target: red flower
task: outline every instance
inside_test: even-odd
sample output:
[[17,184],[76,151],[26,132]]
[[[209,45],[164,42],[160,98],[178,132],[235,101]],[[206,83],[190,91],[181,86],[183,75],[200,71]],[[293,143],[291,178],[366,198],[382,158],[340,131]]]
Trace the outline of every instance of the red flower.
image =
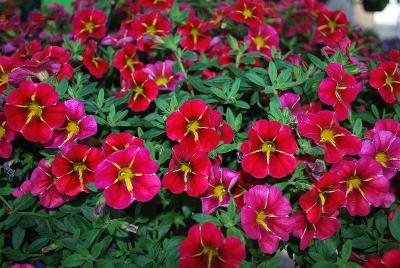
[[249,28],[249,33],[244,39],[244,41],[249,41],[250,45],[249,47],[249,51],[257,51],[262,53],[268,57],[271,57],[271,53],[272,47],[279,49],[279,37],[276,31],[271,25],[258,25],[255,27]]
[[220,230],[213,223],[207,222],[201,225],[193,225],[189,230],[188,236],[182,242],[179,248],[179,252],[180,258],[179,263],[179,267],[184,268],[188,267],[195,268],[202,268],[206,267],[211,268],[224,267],[222,268],[234,267],[238,267],[239,265],[245,257],[245,249],[239,238],[235,237],[229,237],[225,238]]
[[132,145],[134,145],[138,147],[143,147],[144,145],[144,141],[140,138],[134,136],[127,132],[123,132],[121,133],[112,133],[108,135],[102,146],[105,157],[107,157],[111,154],[115,152],[123,150],[131,146]]
[[208,181],[209,181],[209,187],[204,197],[201,199],[202,203],[202,209],[203,213],[211,214],[213,212],[219,207],[228,207],[231,197],[231,189],[236,183],[240,173],[234,171],[227,168],[222,168],[216,165],[214,165],[211,170]]
[[55,183],[57,179],[51,172],[51,166],[45,159],[41,159],[37,167],[32,172],[30,180],[31,184],[31,188],[30,190],[31,194],[35,196],[39,196],[40,202],[44,208],[56,208],[64,204],[66,198],[56,189]]
[[239,176],[236,184],[233,190],[233,197],[235,201],[235,204],[241,209],[244,205],[244,194],[250,189],[254,186],[257,185],[264,184],[263,180],[256,179],[252,177],[247,173],[243,171],[240,171],[240,176]]
[[12,146],[11,141],[13,141],[15,137],[15,132],[9,128],[6,124],[6,120],[4,112],[0,112],[0,158],[8,158],[11,156],[12,150]]
[[356,99],[358,94],[362,88],[360,86],[357,82],[354,76],[349,73],[345,72],[343,65],[336,63],[331,63],[327,66],[326,71],[329,77],[325,79],[320,83],[318,91],[318,95],[321,101],[326,104],[331,105],[334,107],[336,114],[338,120],[343,120],[347,119],[351,108],[351,103]]
[[169,21],[164,18],[163,17],[160,12],[154,12],[142,15],[134,20],[131,25],[131,31],[134,37],[137,41],[137,45],[139,50],[144,51],[148,51],[151,46],[158,44],[155,40],[155,37],[160,36],[165,36],[169,35],[170,30],[171,26]]
[[363,268],[396,268],[400,267],[400,256],[399,258],[400,251],[399,249],[395,249],[389,251],[384,254],[383,259],[381,259],[377,256],[373,256],[368,259],[368,261],[363,264]]
[[338,42],[346,36],[348,32],[348,21],[346,16],[344,12],[340,10],[336,11],[332,11],[324,10],[321,15],[319,15],[318,23],[317,24],[317,28],[314,36],[314,40],[321,41],[325,43],[334,43]]
[[280,240],[288,241],[289,237],[289,233],[291,232],[292,219],[288,215],[292,209],[290,203],[286,198],[282,196],[282,192],[279,188],[272,186],[257,185],[249,190],[244,196],[245,205],[242,209],[241,216],[241,223],[244,231],[250,239],[257,239],[262,252],[270,254],[277,250]]
[[107,205],[116,209],[125,209],[135,200],[142,202],[146,202],[152,199],[160,190],[160,182],[159,178],[155,173],[158,168],[157,163],[151,159],[149,151],[144,147],[140,147],[132,145],[124,150],[118,151],[110,155],[103,161],[99,165],[95,173],[95,184],[97,188],[104,189],[104,195]]
[[89,44],[86,48],[83,54],[83,58],[82,62],[85,67],[89,70],[90,74],[97,78],[102,78],[104,74],[108,71],[109,65],[109,63],[105,60],[99,57],[96,52],[97,48],[97,44],[94,42],[89,42]]
[[68,196],[75,196],[82,192],[89,192],[85,185],[94,181],[94,172],[99,163],[103,160],[102,154],[100,150],[93,147],[89,147],[85,145],[75,144],[67,152],[63,152],[55,155],[55,158],[51,166],[52,173],[57,177],[56,186],[57,190],[61,193]]
[[150,105],[150,103],[156,99],[158,95],[158,87],[156,83],[152,80],[150,80],[148,74],[141,70],[130,74],[129,79],[123,81],[123,85],[122,92],[126,92],[131,90],[135,92],[129,100],[128,106],[131,110],[135,112],[144,111],[148,109]]
[[186,142],[185,141],[172,147],[172,158],[169,163],[169,167],[168,172],[164,175],[162,183],[164,187],[168,189],[176,195],[185,191],[191,196],[196,197],[204,193],[208,188],[208,178],[211,168],[211,164],[207,154],[200,149],[198,143]]
[[346,207],[351,216],[367,216],[370,212],[370,206],[379,207],[389,207],[394,200],[394,195],[389,192],[390,188],[390,184],[388,179],[382,175],[382,171],[379,163],[369,158],[362,158],[359,160],[343,160],[331,168],[330,172],[336,174],[340,180],[342,185],[342,191],[345,192],[346,198]]
[[289,127],[276,121],[258,120],[253,125],[248,132],[249,139],[244,142],[241,147],[241,151],[243,154],[242,167],[244,171],[256,178],[263,178],[269,175],[275,178],[281,178],[293,172],[297,165],[297,161],[293,154],[295,154],[297,149],[297,145]]
[[18,63],[17,58],[8,57],[4,56],[0,56],[0,94],[2,94],[4,90],[8,87],[9,83],[9,75],[14,68],[17,67]]
[[309,222],[305,214],[301,211],[298,211],[291,217],[293,221],[292,231],[293,235],[301,239],[300,246],[300,250],[304,250],[308,247],[312,240],[314,238],[318,240],[325,240],[329,238],[335,234],[340,228],[341,224],[335,215],[327,216],[329,215],[323,215],[314,223]]
[[172,7],[174,3],[174,0],[139,0],[140,5],[141,5],[146,8],[155,8],[159,10],[161,10],[168,9]]
[[375,135],[381,131],[387,131],[391,132],[394,136],[400,137],[400,123],[394,119],[382,119],[376,121],[373,129],[370,130],[365,133],[365,137],[368,138],[373,139]]
[[351,134],[351,132],[344,128],[339,126],[339,124],[334,112],[330,111],[321,111],[316,113],[308,113],[305,117],[301,119],[298,125],[299,131],[301,135],[312,139],[317,145],[321,146],[325,153],[325,161],[329,163],[335,163],[340,161],[345,154],[357,155],[361,149],[361,140],[357,137]]
[[136,70],[140,70],[144,65],[140,62],[138,57],[136,53],[136,49],[135,45],[131,44],[127,44],[115,54],[114,61],[114,66],[120,71],[121,75],[124,79],[128,79],[131,73],[132,73]]
[[182,39],[180,43],[184,49],[189,50],[201,52],[205,52],[206,50],[210,48],[211,36],[207,35],[207,31],[209,30],[211,26],[209,22],[205,22],[193,16],[187,20],[185,27],[178,27],[177,32],[182,35]]
[[388,62],[381,62],[377,68],[372,69],[370,76],[369,83],[371,87],[376,88],[381,96],[385,102],[390,103],[396,103],[396,97],[400,92],[400,74],[398,70],[398,63],[391,61]]
[[182,140],[187,140],[192,142],[199,143],[202,150],[208,152],[213,150],[218,144],[221,139],[216,129],[220,126],[222,119],[222,115],[216,110],[211,110],[211,106],[200,100],[190,100],[192,101],[187,101],[176,111],[170,114],[166,121],[166,135],[172,140],[180,142]]
[[85,10],[80,10],[76,12],[74,17],[72,21],[72,29],[71,33],[75,36],[85,42],[87,38],[91,37],[99,39],[104,37],[106,32],[106,25],[107,17],[102,10],[98,9],[83,9]]
[[313,224],[317,224],[322,214],[330,215],[334,213],[338,208],[342,206],[345,201],[345,195],[340,189],[340,182],[338,177],[331,173],[325,173],[320,179],[320,180],[313,185],[312,189],[305,193],[301,195],[299,200],[299,204],[306,214],[307,220],[308,221]]
[[258,5],[256,1],[242,0],[241,0],[237,2],[237,3],[233,10],[232,10],[230,14],[230,18],[235,22],[244,23],[250,26],[257,26],[263,23],[264,18],[262,5]]
[[58,103],[58,94],[50,84],[44,83],[38,83],[36,84],[29,80],[26,80],[21,83],[19,87],[11,92],[7,97],[7,101],[4,110],[7,120],[7,126],[15,131],[21,132],[24,137],[29,141],[45,143],[51,139],[54,129],[62,126],[65,119],[63,103]]

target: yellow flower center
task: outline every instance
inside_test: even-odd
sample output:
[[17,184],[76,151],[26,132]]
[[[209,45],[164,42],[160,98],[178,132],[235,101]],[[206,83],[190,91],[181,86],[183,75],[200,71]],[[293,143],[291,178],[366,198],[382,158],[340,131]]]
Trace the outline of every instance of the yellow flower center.
[[336,21],[329,21],[327,25],[328,25],[328,29],[329,28],[331,33],[334,32],[337,26],[337,25]]
[[0,139],[2,139],[5,135],[5,128],[2,126],[0,126]]
[[1,86],[8,83],[8,75],[7,73],[3,73],[0,77],[0,86]]
[[71,122],[68,122],[66,129],[69,132],[67,133],[72,135],[72,136],[77,134],[79,131],[80,130],[79,125],[78,123],[74,121],[69,121]]
[[134,90],[135,92],[134,98],[132,99],[136,100],[138,96],[142,95],[142,96],[144,95],[144,91],[143,87],[142,87],[138,85],[136,85]]
[[[27,123],[29,123],[32,119],[33,117],[38,116],[36,117],[41,117],[43,112],[42,109],[42,108],[37,102],[33,101],[28,105],[29,115],[28,113]],[[34,99],[34,95],[32,98]]]
[[188,179],[188,174],[193,172],[192,171],[192,170],[189,163],[181,163],[180,168],[180,169],[184,174],[184,182],[187,183]]
[[390,85],[391,85],[393,81],[393,77],[389,75],[387,76],[386,76],[385,80],[385,84],[389,86]]
[[126,56],[126,61],[125,68],[130,68],[128,69],[134,70],[134,66],[135,62],[133,58]]
[[216,185],[218,186],[214,187],[213,192],[214,196],[217,197],[219,202],[221,203],[223,200],[224,195],[227,193],[227,192],[224,185]]
[[320,203],[323,207],[326,201],[326,199],[323,193],[319,193]]
[[74,172],[78,172],[79,176],[79,179],[81,187],[83,187],[83,172],[87,170],[88,169],[86,165],[82,162],[78,162],[73,164],[73,170]]
[[253,41],[257,48],[257,50],[259,50],[265,46],[265,43],[264,38],[260,37],[262,36],[258,36],[254,38],[253,37]]
[[213,258],[218,256],[218,249],[215,249],[217,248],[211,246],[205,245],[203,248],[203,249],[200,254],[201,255],[206,255],[207,257],[207,268],[211,268],[212,266],[212,262]]
[[353,176],[349,178],[346,183],[347,183],[348,188],[346,192],[346,197],[348,193],[349,193],[354,189],[360,190],[360,186],[362,183],[361,179],[357,176]]
[[270,141],[266,141],[268,142],[264,142],[261,147],[261,152],[262,152],[266,155],[267,159],[267,163],[269,164],[270,160],[270,154],[276,151],[276,148],[274,142]]
[[193,38],[194,45],[195,44],[197,44],[199,33],[199,29],[197,27],[193,27],[192,29],[191,27],[190,34]]
[[256,222],[260,225],[267,231],[271,231],[266,222],[265,223],[265,219],[269,216],[263,211],[257,211],[256,214]]
[[199,122],[196,120],[192,121],[190,121],[187,125],[186,131],[185,135],[189,134],[187,133],[192,133],[194,136],[194,140],[197,141],[198,141],[199,137],[198,130],[200,127]]
[[95,27],[94,23],[90,21],[88,22],[86,22],[84,26],[85,31],[87,31],[91,33],[92,33],[92,32]]
[[322,131],[320,135],[320,142],[328,142],[332,144],[333,145],[335,145],[335,137],[333,131],[329,129],[326,129],[322,130]]
[[375,160],[381,164],[382,166],[386,167],[386,164],[388,160],[388,157],[386,153],[384,152],[377,152],[375,156]]
[[169,81],[166,77],[160,77],[158,78],[157,78],[155,82],[156,82],[157,86],[163,85],[166,86]]
[[244,9],[242,13],[245,19],[251,18],[253,15],[253,14],[252,10],[245,8],[247,9]]
[[157,30],[154,25],[150,25],[146,27],[146,32],[150,35],[155,35]]
[[125,168],[121,168],[118,173],[118,181],[124,181],[127,189],[128,191],[132,191],[133,190],[132,181],[131,181],[132,179],[135,175],[132,170],[132,169],[128,167],[123,167]]

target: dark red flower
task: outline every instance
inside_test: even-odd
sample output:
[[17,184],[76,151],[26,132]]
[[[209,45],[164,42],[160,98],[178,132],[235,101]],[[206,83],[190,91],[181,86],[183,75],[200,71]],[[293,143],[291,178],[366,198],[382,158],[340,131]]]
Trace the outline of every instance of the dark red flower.
[[208,152],[214,149],[218,145],[220,138],[217,129],[221,124],[222,120],[222,115],[216,110],[211,110],[211,106],[200,100],[191,100],[182,104],[178,111],[176,111],[170,114],[166,121],[166,135],[172,140],[180,142],[182,140],[187,140],[192,142],[199,143],[202,150]]
[[249,51],[257,51],[264,54],[268,57],[271,57],[272,46],[279,50],[279,37],[276,31],[272,26],[263,24],[262,25],[258,25],[254,27],[249,28],[249,34],[243,40],[250,42]]
[[107,17],[102,10],[96,9],[90,8],[92,9],[86,9],[77,11],[72,21],[72,29],[71,33],[75,36],[85,42],[87,38],[91,37],[99,39],[104,37],[106,32],[106,25]]
[[207,191],[208,187],[208,178],[211,168],[211,163],[206,153],[200,150],[199,144],[188,141],[184,141],[172,147],[172,158],[169,163],[169,167],[168,171],[164,176],[162,182],[164,187],[168,189],[175,194],[178,194],[186,191],[189,196],[197,197]]
[[244,171],[256,178],[263,178],[269,175],[275,178],[281,178],[293,172],[297,165],[297,161],[294,155],[297,149],[297,145],[289,127],[276,121],[258,120],[252,126],[248,132],[249,139],[244,142],[241,147],[241,151],[243,154],[242,167]]
[[335,217],[338,215],[330,215],[332,216],[325,215],[321,215],[316,222],[313,223],[309,222],[305,214],[301,211],[297,211],[296,213],[292,215],[293,224],[292,225],[292,234],[296,237],[301,238],[300,246],[300,250],[304,250],[308,247],[312,240],[314,238],[318,240],[325,240],[329,238],[335,234],[339,230],[341,225],[340,221]]
[[362,90],[362,85],[358,84],[354,76],[349,73],[345,72],[343,65],[336,63],[331,63],[326,67],[326,71],[329,77],[323,80],[320,84],[318,90],[318,95],[321,101],[326,104],[331,105],[334,107],[336,114],[338,120],[345,120],[348,116],[351,109],[351,103],[356,99],[358,94]]
[[158,89],[157,85],[154,81],[150,79],[148,74],[141,70],[130,74],[129,79],[123,81],[123,85],[122,92],[133,91],[132,96],[129,101],[128,106],[131,110],[135,112],[144,111],[148,109],[150,105],[150,103],[156,99],[158,95]]
[[90,74],[97,78],[102,78],[106,72],[107,72],[109,67],[109,63],[105,60],[98,56],[96,52],[97,48],[97,44],[94,42],[90,42],[88,46],[86,46],[86,48],[83,54],[83,58],[82,62],[85,67],[89,70]]
[[11,142],[14,140],[15,136],[15,132],[9,128],[6,124],[6,118],[4,113],[0,111],[0,158],[8,158],[11,156],[12,152],[12,146]]
[[309,113],[303,117],[301,119],[298,125],[299,131],[301,135],[310,138],[325,151],[325,162],[332,163],[339,162],[345,154],[357,155],[361,149],[361,140],[346,129],[340,126],[334,112],[330,111],[321,111],[316,113]]
[[225,238],[220,230],[213,223],[207,222],[200,225],[193,225],[189,230],[188,236],[183,240],[179,248],[179,256],[180,254],[179,267],[183,268],[189,267],[194,268],[202,268],[206,267],[211,268],[219,268],[238,267],[239,265],[245,257],[245,249],[240,239],[236,237],[229,237]]
[[8,57],[4,56],[0,56],[0,94],[2,94],[4,90],[8,87],[9,83],[9,75],[14,68],[17,67],[18,63],[17,58]]
[[385,253],[382,259],[381,259],[377,256],[373,256],[368,259],[368,261],[363,264],[363,268],[396,268],[400,267],[400,259],[399,254],[400,256],[400,250],[398,249],[394,249]]
[[340,10],[333,11],[323,10],[319,16],[317,27],[316,31],[314,35],[314,40],[319,41],[326,43],[334,43],[338,42],[346,36],[348,32],[348,21],[346,16],[344,12]]
[[314,183],[312,189],[301,195],[299,200],[299,204],[306,214],[307,219],[310,223],[315,224],[319,221],[322,214],[324,214],[328,216],[332,214],[340,207],[344,204],[345,200],[345,194],[341,191],[340,186],[340,182],[339,178],[335,175],[331,173],[325,173],[318,182]]
[[378,90],[379,93],[385,102],[390,103],[395,103],[397,95],[400,93],[400,73],[398,69],[398,63],[391,61],[387,62],[381,62],[377,68],[372,69],[370,76],[369,82],[370,86]]
[[178,27],[177,32],[183,37],[180,43],[183,48],[187,50],[191,50],[200,52],[204,52],[210,48],[211,36],[207,34],[207,32],[211,26],[209,22],[204,22],[198,18],[193,16],[188,19],[184,27]]
[[174,3],[174,0],[139,0],[140,5],[141,5],[146,8],[154,8],[160,10],[168,9],[172,7]]
[[94,182],[94,172],[98,165],[103,159],[102,153],[99,149],[85,145],[75,144],[67,152],[63,152],[55,155],[55,158],[51,166],[52,174],[57,177],[56,183],[56,187],[59,192],[67,196],[75,196],[82,192],[90,192],[85,185],[91,182]]
[[142,62],[141,63],[136,53],[136,49],[135,45],[131,44],[127,44],[115,54],[114,61],[114,66],[120,71],[121,75],[124,79],[128,79],[131,73],[132,73],[136,70],[140,70],[144,66]]
[[351,216],[366,216],[370,213],[371,205],[375,207],[390,207],[396,197],[390,192],[390,184],[388,179],[382,175],[382,171],[380,165],[372,159],[368,158],[362,158],[359,160],[343,160],[331,168],[330,172],[336,174],[341,182],[341,187],[346,196],[346,208]]
[[255,1],[245,0],[239,0],[236,5],[232,10],[230,13],[230,17],[233,21],[241,23],[244,23],[250,26],[256,26],[262,24],[264,19],[263,10],[262,6]]
[[155,173],[158,168],[157,163],[151,159],[149,151],[144,147],[139,147],[135,145],[131,145],[126,149],[113,153],[98,165],[95,174],[95,184],[97,188],[104,189],[104,195],[106,203],[111,207],[117,209],[124,209],[130,205],[135,200],[142,202],[146,202],[150,200],[159,192],[161,183],[159,178]]
[[138,147],[144,147],[144,141],[140,138],[134,136],[127,132],[123,132],[121,133],[112,133],[108,135],[102,146],[105,157],[107,157],[111,154],[115,152],[123,150],[133,145],[134,145]]
[[29,80],[27,80],[22,82],[18,88],[10,92],[10,93],[7,97],[7,101],[4,110],[7,120],[7,126],[13,130],[21,133],[29,141],[45,143],[51,139],[54,129],[62,126],[65,119],[64,110],[64,106],[62,103],[58,103],[58,94],[50,84],[44,83],[38,83],[36,84]]

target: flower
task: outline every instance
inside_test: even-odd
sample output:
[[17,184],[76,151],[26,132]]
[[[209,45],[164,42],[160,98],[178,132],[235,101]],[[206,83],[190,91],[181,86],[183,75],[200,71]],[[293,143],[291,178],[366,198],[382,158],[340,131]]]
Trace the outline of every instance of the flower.
[[179,110],[174,112],[169,115],[166,121],[166,134],[171,140],[179,142],[183,140],[187,140],[195,143],[199,143],[202,150],[208,152],[214,149],[218,145],[220,138],[216,128],[220,126],[222,119],[222,115],[216,110],[211,110],[211,106],[205,103],[201,100],[190,100],[192,101],[187,101],[180,106]]
[[78,140],[81,140],[87,138],[96,134],[97,130],[97,125],[95,120],[93,116],[88,116],[85,112],[85,108],[83,103],[76,99],[71,99],[64,102],[65,112],[66,119],[63,126],[59,129],[55,130],[52,138],[46,145],[47,148],[54,148],[66,146],[70,146],[70,145]]
[[175,194],[178,194],[186,191],[189,196],[197,197],[207,191],[208,187],[208,179],[211,168],[211,163],[206,153],[202,151],[197,143],[184,141],[179,144],[174,146],[172,149],[172,157],[169,163],[169,169],[165,174],[162,181],[164,187],[168,189]]
[[321,215],[315,223],[309,222],[305,214],[301,211],[298,211],[291,216],[293,222],[292,229],[292,234],[296,237],[301,238],[300,246],[300,250],[304,250],[308,247],[312,240],[314,238],[318,240],[325,240],[329,238],[335,234],[339,230],[341,225],[340,221],[335,217],[338,215],[330,215],[332,216],[325,215]]
[[263,23],[264,18],[262,6],[258,4],[254,1],[246,0],[241,0],[237,2],[236,6],[232,9],[230,13],[230,17],[233,21],[246,24],[249,26],[257,26]]
[[115,152],[123,150],[131,146],[132,145],[134,145],[138,147],[144,147],[144,141],[140,138],[134,136],[127,132],[124,132],[120,133],[112,133],[108,135],[102,146],[103,151],[105,156],[106,157]]
[[33,170],[30,178],[31,186],[30,191],[33,196],[39,196],[39,200],[43,207],[48,208],[56,208],[60,206],[64,203],[66,199],[57,189],[55,185],[57,178],[52,174],[51,169],[51,165],[44,159],[39,161],[38,167]]
[[83,54],[83,58],[82,62],[84,66],[88,69],[91,75],[97,78],[102,78],[106,72],[107,72],[109,67],[109,63],[105,60],[98,56],[96,52],[97,48],[97,44],[94,42],[90,42],[94,40],[90,40],[88,45],[87,45],[85,50]]
[[257,185],[250,189],[244,196],[244,201],[245,205],[242,209],[241,216],[241,222],[243,229],[248,237],[251,239],[257,240],[261,251],[265,253],[270,254],[276,251],[280,240],[288,241],[293,220],[288,216],[292,209],[290,203],[286,198],[282,196],[282,191],[278,188],[273,186]]
[[368,138],[373,139],[373,138],[376,134],[377,133],[381,131],[388,131],[392,133],[394,135],[398,137],[400,137],[400,123],[397,121],[393,119],[382,119],[376,121],[373,129],[370,130],[365,133],[365,137]]
[[318,95],[321,101],[326,104],[333,106],[338,120],[345,120],[348,116],[351,109],[351,103],[356,99],[358,94],[362,88],[357,82],[354,76],[349,73],[345,72],[343,65],[336,63],[331,63],[326,67],[326,71],[329,77],[320,82],[318,90]]
[[250,44],[249,51],[257,51],[264,54],[268,57],[271,57],[271,53],[272,47],[279,49],[279,37],[276,31],[272,26],[263,24],[262,25],[258,25],[254,27],[249,28],[249,33],[244,39],[245,43],[247,40]]
[[21,132],[25,139],[34,142],[39,142],[44,143],[49,141],[53,134],[53,130],[62,126],[65,120],[64,110],[64,106],[62,103],[58,103],[58,94],[50,84],[44,83],[34,83],[29,80],[25,80],[20,84],[18,88],[10,92],[7,97],[4,111],[6,118],[6,123],[9,128],[15,131]]
[[126,92],[132,90],[134,93],[129,101],[128,106],[131,110],[135,112],[144,111],[148,109],[150,105],[150,103],[156,99],[158,95],[158,89],[157,85],[153,80],[149,79],[148,74],[141,70],[130,74],[129,79],[123,81],[123,85],[122,92]]
[[195,16],[191,16],[186,22],[186,24],[184,27],[180,27],[176,30],[182,37],[180,44],[184,49],[189,50],[200,52],[205,52],[210,47],[211,37],[206,33],[211,27],[210,22],[204,22]]
[[9,128],[6,124],[6,118],[4,113],[0,111],[0,158],[8,158],[11,156],[12,152],[12,146],[11,142],[14,140],[15,136],[15,132]]
[[151,0],[139,0],[140,5],[141,5],[146,8],[154,8],[160,10],[168,9],[172,7],[174,2],[174,0],[155,0],[157,1]]
[[102,153],[99,149],[79,144],[74,144],[68,151],[56,154],[51,166],[52,174],[57,177],[56,184],[57,190],[64,195],[69,196],[75,196],[82,192],[90,192],[85,185],[94,181],[94,171],[103,159]]
[[293,154],[295,154],[297,149],[297,145],[295,140],[291,133],[290,129],[287,125],[283,125],[276,121],[258,120],[252,126],[248,132],[249,139],[243,143],[240,150],[243,154],[242,167],[244,171],[256,178],[263,178],[269,175],[275,178],[281,178],[293,172],[297,165],[297,161]]
[[2,56],[0,56],[0,94],[2,94],[4,90],[8,87],[9,83],[9,75],[19,64],[17,58]]
[[382,62],[375,68],[371,70],[369,82],[370,86],[378,90],[379,93],[385,102],[390,103],[396,103],[396,97],[400,92],[400,74],[398,70],[398,63],[391,61],[385,61],[387,62]]
[[158,61],[153,64],[147,64],[143,71],[149,74],[150,79],[154,80],[160,90],[176,91],[175,90],[178,82],[183,80],[184,76],[182,72],[177,73],[179,74],[174,74],[172,67],[173,67],[174,62],[170,60],[163,61]]
[[210,214],[214,212],[218,207],[228,207],[230,201],[231,195],[231,191],[233,187],[236,183],[240,173],[234,171],[227,168],[222,168],[216,165],[215,165],[210,169],[210,174],[208,179],[209,187],[205,195],[206,196],[201,199],[202,203],[202,209],[203,213]]
[[323,10],[320,15],[317,23],[317,27],[314,36],[314,40],[319,41],[326,43],[337,43],[347,35],[348,31],[348,21],[346,16],[344,12],[340,10],[334,11]]
[[100,189],[104,189],[104,195],[107,206],[117,209],[125,209],[136,200],[140,202],[146,202],[152,199],[160,190],[160,179],[155,173],[158,168],[157,163],[151,159],[149,151],[144,147],[139,147],[135,145],[131,145],[126,149],[113,153],[99,164],[95,172],[95,186]]
[[196,224],[189,229],[188,236],[184,239],[179,247],[179,254],[180,258],[179,263],[179,267],[183,268],[188,267],[198,268],[205,267],[211,268],[224,267],[238,267],[239,265],[245,257],[245,249],[240,239],[232,236],[225,238],[220,230],[212,223],[206,222],[201,225]]
[[300,207],[304,210],[307,220],[312,224],[317,224],[322,214],[330,216],[340,207],[344,204],[345,200],[345,194],[341,191],[340,186],[340,181],[338,177],[331,173],[325,173],[318,182],[314,183],[313,187],[308,191],[300,196],[299,203]]
[[128,79],[131,74],[132,73],[136,70],[139,70],[143,68],[143,64],[139,59],[136,53],[136,46],[132,44],[128,43],[130,44],[126,44],[115,54],[114,61],[114,65],[120,72],[123,79]]
[[340,161],[345,154],[355,155],[359,153],[361,149],[361,140],[346,129],[340,126],[334,112],[330,111],[321,111],[316,113],[309,113],[303,117],[301,119],[298,125],[300,135],[310,138],[324,150],[325,161],[329,163],[335,163]]
[[104,37],[106,33],[106,25],[107,17],[102,10],[90,8],[91,9],[86,9],[77,11],[74,16],[72,22],[72,29],[71,34],[78,38],[83,42],[90,37],[99,39]]
[[351,216],[367,216],[370,212],[371,205],[375,207],[389,207],[394,200],[394,196],[389,192],[390,188],[389,180],[382,175],[382,171],[379,163],[369,158],[362,158],[359,160],[343,160],[332,167],[330,172],[336,174],[341,182],[341,188],[346,196],[346,208]]
[[232,192],[235,203],[241,209],[244,205],[244,194],[255,185],[260,185],[265,183],[262,180],[256,179],[252,177],[247,173],[241,170],[239,174],[240,174],[238,178],[237,182],[234,187]]
[[400,137],[395,136],[392,132],[388,131],[378,131],[374,136],[372,141],[367,140],[362,143],[362,148],[360,154],[361,157],[368,157],[373,159],[379,163],[382,169],[384,175],[388,180],[394,177],[400,168]]
[[400,257],[399,259],[400,250],[398,249],[392,249],[394,250],[387,251],[384,255],[382,259],[381,259],[377,256],[373,256],[368,259],[368,261],[363,264],[363,268],[396,268],[400,266]]

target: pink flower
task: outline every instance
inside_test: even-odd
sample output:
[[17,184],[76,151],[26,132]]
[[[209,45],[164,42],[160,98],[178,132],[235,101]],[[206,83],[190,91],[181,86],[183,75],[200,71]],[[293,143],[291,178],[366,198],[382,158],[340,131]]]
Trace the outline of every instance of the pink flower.
[[241,221],[243,229],[249,238],[253,239],[258,241],[261,251],[265,253],[270,254],[277,250],[280,240],[288,241],[289,237],[289,233],[291,232],[291,226],[293,222],[289,215],[292,209],[290,203],[286,198],[282,196],[282,192],[279,188],[272,186],[257,185],[250,189],[244,196],[244,201],[245,205],[242,209],[241,216]]
[[144,147],[144,141],[140,138],[134,136],[127,132],[123,132],[121,133],[112,133],[108,135],[102,146],[105,157],[106,157],[115,152],[123,150],[131,146],[131,145],[135,145],[139,147]]
[[211,214],[219,207],[228,207],[231,197],[231,189],[236,183],[239,177],[239,173],[234,171],[227,168],[222,168],[216,165],[215,164],[212,168],[208,179],[209,187],[205,195],[202,199],[202,209],[203,213]]
[[368,138],[373,139],[373,138],[377,132],[382,131],[389,131],[394,135],[398,137],[400,137],[400,123],[397,121],[393,119],[382,119],[377,121],[376,121],[373,129],[365,133],[365,137]]
[[153,64],[147,64],[143,71],[149,74],[150,79],[155,81],[160,90],[165,90],[174,91],[178,82],[184,79],[184,76],[182,72],[177,73],[179,74],[174,74],[172,67],[174,62],[170,60],[163,61],[165,62],[158,61]]
[[244,39],[245,43],[246,41],[250,42],[249,51],[257,51],[263,54],[268,57],[271,57],[272,46],[279,50],[279,37],[276,31],[271,25],[258,25],[254,27],[249,28],[249,33]]

